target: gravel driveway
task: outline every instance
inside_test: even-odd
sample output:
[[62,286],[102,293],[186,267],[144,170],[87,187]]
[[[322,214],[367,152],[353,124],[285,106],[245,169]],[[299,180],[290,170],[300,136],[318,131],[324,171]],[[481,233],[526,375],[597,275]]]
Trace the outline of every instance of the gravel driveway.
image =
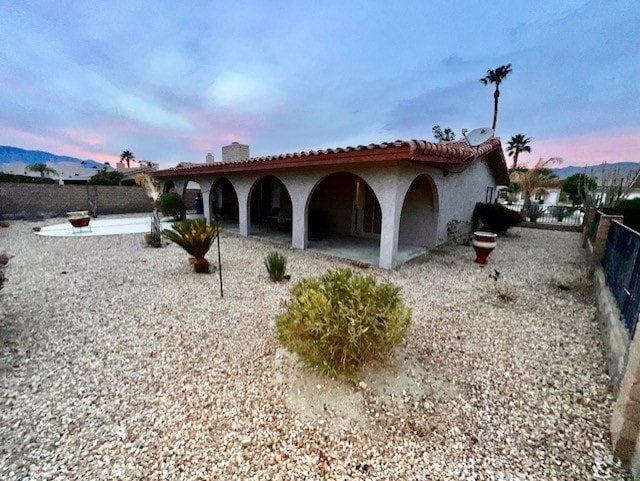
[[[86,238],[49,238],[34,236],[30,227],[44,223],[15,222],[0,231],[0,248],[15,256],[8,265],[6,286],[0,293],[0,479],[46,480],[278,480],[354,479],[441,480],[473,479],[536,480],[629,480],[610,454],[608,424],[613,401],[599,344],[591,286],[585,279],[584,259],[578,234],[518,228],[501,237],[486,269],[473,264],[473,248],[457,245],[435,251],[392,272],[354,267],[402,286],[401,294],[414,313],[406,342],[387,365],[369,368],[356,383],[321,378],[302,369],[293,357],[278,347],[273,321],[292,284],[271,284],[262,261],[274,245],[223,235],[222,250],[225,298],[219,298],[217,275],[194,275],[183,251],[173,244],[161,249],[144,248],[141,234]],[[292,282],[346,263],[313,252],[287,251]],[[489,276],[497,269],[500,274],[497,281]]]

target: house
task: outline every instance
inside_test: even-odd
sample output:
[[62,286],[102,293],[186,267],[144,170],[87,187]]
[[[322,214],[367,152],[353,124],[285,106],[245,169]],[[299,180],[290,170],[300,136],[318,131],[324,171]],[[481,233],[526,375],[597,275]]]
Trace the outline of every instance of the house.
[[409,245],[423,252],[449,240],[454,232],[461,228],[469,230],[473,210],[477,202],[495,202],[497,186],[509,184],[508,172],[499,137],[493,138],[477,147],[470,147],[464,140],[441,143],[434,143],[422,140],[409,140],[253,158],[217,162],[189,167],[164,169],[152,173],[161,183],[164,192],[174,189],[183,196],[189,181],[199,183],[204,204],[204,216],[210,220],[219,213],[223,219],[237,221],[240,235],[249,236],[271,219],[284,229],[290,230],[292,248],[306,249],[311,238],[328,235],[375,240],[379,246],[379,267],[394,268],[398,263],[398,249]]

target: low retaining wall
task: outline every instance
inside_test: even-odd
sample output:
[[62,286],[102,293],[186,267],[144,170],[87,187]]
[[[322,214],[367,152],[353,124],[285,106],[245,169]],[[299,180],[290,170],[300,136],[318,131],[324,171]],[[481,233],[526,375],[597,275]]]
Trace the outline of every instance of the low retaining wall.
[[640,479],[640,335],[631,340],[628,332],[622,321],[619,309],[612,293],[606,284],[603,268],[598,266],[593,269],[593,279],[596,290],[597,310],[598,321],[600,325],[603,342],[604,355],[607,360],[608,370],[617,395],[611,420],[610,429],[614,455],[630,468],[635,479]]
[[35,184],[17,183],[0,183],[0,219],[32,219],[63,216],[69,211],[88,210],[92,208],[88,200],[97,201],[98,207],[98,214],[112,214],[146,212],[151,212],[153,208],[152,200],[147,196],[144,188],[136,186],[103,186],[81,185]]

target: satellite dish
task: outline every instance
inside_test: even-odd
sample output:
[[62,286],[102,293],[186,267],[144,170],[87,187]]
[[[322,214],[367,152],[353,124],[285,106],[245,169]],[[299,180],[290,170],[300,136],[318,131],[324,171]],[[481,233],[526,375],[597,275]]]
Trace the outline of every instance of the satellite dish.
[[473,130],[467,134],[467,130],[463,128],[462,133],[469,145],[473,147],[481,145],[492,137],[494,133],[493,129],[489,128],[478,128]]

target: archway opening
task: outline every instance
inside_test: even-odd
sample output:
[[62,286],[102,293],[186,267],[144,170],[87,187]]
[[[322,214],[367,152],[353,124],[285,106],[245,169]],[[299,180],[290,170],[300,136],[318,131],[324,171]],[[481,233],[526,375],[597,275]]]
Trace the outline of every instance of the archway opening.
[[188,212],[198,215],[203,215],[204,213],[203,199],[200,184],[196,181],[191,179],[185,183],[184,190],[182,196]]
[[326,235],[337,235],[376,239],[380,238],[382,218],[380,205],[374,192],[368,184],[360,177],[351,173],[341,172],[329,175],[319,182],[312,193],[308,206],[308,222],[309,240],[320,240]]
[[211,220],[217,220],[224,225],[233,225],[237,226],[239,221],[239,208],[237,194],[233,184],[226,178],[220,178],[213,184],[210,195],[211,211]]
[[269,175],[258,180],[254,185],[251,191],[249,203],[249,215],[252,235],[261,232],[275,234],[279,232],[290,234],[292,226],[292,203],[289,192],[284,184],[276,176]]
[[435,185],[429,176],[423,174],[416,177],[405,194],[400,221],[399,240],[399,245],[414,246],[426,249],[434,247],[437,242],[437,194]]
[[175,192],[176,191],[174,182],[171,179],[164,184],[163,191],[163,193]]

